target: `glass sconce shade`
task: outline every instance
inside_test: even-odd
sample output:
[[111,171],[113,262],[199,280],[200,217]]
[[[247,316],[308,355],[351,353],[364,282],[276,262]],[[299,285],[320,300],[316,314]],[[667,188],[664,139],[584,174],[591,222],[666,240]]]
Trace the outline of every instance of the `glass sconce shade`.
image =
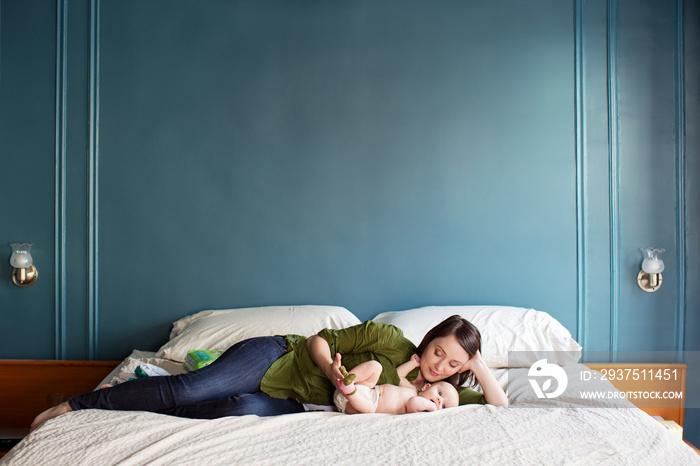
[[36,282],[38,275],[36,268],[33,264],[33,260],[30,251],[32,244],[30,243],[10,243],[13,252],[10,258],[10,263],[13,268],[12,273],[12,281],[18,286],[24,288],[31,286]]
[[647,248],[643,248],[641,249],[645,256],[642,265],[642,269],[645,273],[650,274],[657,274],[662,273],[665,267],[663,261],[659,256],[665,249]]
[[640,271],[637,277],[637,283],[642,290],[649,293],[654,292],[660,288],[663,278],[661,273],[665,267],[663,262],[659,256],[665,249],[651,248],[640,248],[644,255],[644,257]]
[[33,264],[33,260],[30,251],[32,243],[13,243],[9,245],[12,247],[13,251],[12,255],[10,259],[10,263],[12,267],[20,269],[23,268],[30,268]]

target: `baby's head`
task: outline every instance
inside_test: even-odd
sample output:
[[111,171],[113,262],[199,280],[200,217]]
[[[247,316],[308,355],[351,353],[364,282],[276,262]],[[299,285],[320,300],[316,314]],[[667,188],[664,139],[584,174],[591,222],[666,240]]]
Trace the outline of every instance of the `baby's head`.
[[459,406],[459,395],[455,387],[450,383],[443,381],[439,381],[431,384],[427,384],[422,391],[420,391],[419,396],[426,398],[435,403],[437,410]]

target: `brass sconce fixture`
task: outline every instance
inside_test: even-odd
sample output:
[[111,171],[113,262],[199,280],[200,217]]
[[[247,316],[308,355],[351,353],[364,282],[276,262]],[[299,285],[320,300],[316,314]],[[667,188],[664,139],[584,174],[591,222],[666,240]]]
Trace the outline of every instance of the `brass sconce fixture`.
[[665,267],[663,262],[659,256],[665,249],[647,248],[642,248],[641,250],[644,254],[644,259],[642,264],[642,268],[637,277],[637,281],[640,288],[646,292],[654,292],[662,285],[662,273]]
[[30,243],[12,243],[11,245],[13,252],[9,262],[13,266],[12,275],[12,279],[15,284],[20,287],[28,287],[32,285],[36,282],[38,276],[38,272],[33,264],[33,260],[30,251],[32,244]]

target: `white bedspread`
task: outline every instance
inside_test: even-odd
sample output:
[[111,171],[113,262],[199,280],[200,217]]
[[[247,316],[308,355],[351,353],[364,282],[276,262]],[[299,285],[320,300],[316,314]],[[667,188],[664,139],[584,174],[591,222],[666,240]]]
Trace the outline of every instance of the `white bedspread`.
[[48,422],[27,437],[2,460],[3,465],[105,465],[109,464],[144,465],[201,464],[206,465],[257,464],[452,464],[470,462],[492,464],[687,464],[700,463],[700,458],[676,436],[640,411],[622,408],[569,408],[504,409],[487,406],[466,406],[439,412],[400,416],[382,415],[343,415],[335,413],[306,413],[264,418],[250,416],[212,420],[189,420],[149,413],[88,410],[70,413]]
[[505,382],[512,405],[508,408],[474,405],[434,412],[398,416],[378,414],[366,415],[344,415],[336,413],[305,413],[264,418],[250,416],[212,420],[191,420],[149,413],[88,410],[69,413],[50,420],[30,434],[0,462],[9,465],[161,465],[306,464],[515,464],[519,465],[538,464],[700,464],[700,457],[679,438],[643,412],[634,408],[612,408],[598,402],[540,400],[528,394],[526,381],[519,377],[510,377],[518,381]]

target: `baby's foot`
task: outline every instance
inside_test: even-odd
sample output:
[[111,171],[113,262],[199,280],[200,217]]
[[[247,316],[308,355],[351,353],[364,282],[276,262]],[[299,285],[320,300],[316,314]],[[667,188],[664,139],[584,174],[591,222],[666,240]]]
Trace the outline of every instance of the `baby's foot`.
[[345,368],[342,365],[340,368],[341,374],[345,377],[342,379],[338,379],[337,382],[339,389],[344,395],[348,396],[354,394],[356,390],[354,383],[356,376],[355,374],[348,374]]
[[69,402],[63,402],[63,403],[48,409],[37,416],[34,420],[31,425],[30,430],[34,429],[46,421],[53,418],[65,413],[72,411],[72,409],[68,403]]

